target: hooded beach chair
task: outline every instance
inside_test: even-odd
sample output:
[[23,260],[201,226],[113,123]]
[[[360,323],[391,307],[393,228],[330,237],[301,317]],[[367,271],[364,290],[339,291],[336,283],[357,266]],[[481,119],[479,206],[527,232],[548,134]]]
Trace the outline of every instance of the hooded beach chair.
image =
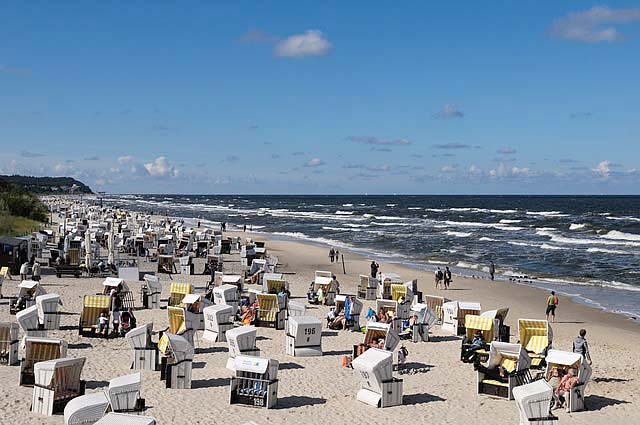
[[137,327],[129,331],[125,336],[133,352],[133,356],[132,369],[139,370],[144,369],[153,371],[158,370],[158,351],[157,344],[152,341],[152,337],[153,323],[149,323]]
[[46,330],[57,330],[60,325],[60,317],[57,306],[62,305],[61,297],[57,294],[52,293],[46,294],[36,297],[36,304],[38,311],[39,324]]
[[81,425],[94,424],[104,416],[109,406],[109,401],[104,391],[98,391],[93,393],[82,395],[70,400],[64,409],[64,425]]
[[518,319],[519,342],[526,350],[532,360],[532,368],[539,369],[545,367],[545,359],[547,351],[552,347],[553,331],[548,321],[544,320]]
[[447,298],[438,296],[428,295],[424,295],[425,302],[436,314],[437,319],[437,323],[441,324],[443,317],[443,305],[451,300]]
[[378,281],[378,285],[377,298],[382,299],[391,300],[392,296],[392,292],[391,287],[394,284],[401,284],[403,283],[400,276],[395,273],[381,273],[380,278]]
[[398,330],[401,330],[401,324],[398,324],[397,321],[402,321],[410,318],[411,305],[409,302],[401,303],[396,301],[383,299],[376,299],[376,310],[378,313],[381,309],[386,315],[394,318],[394,324]]
[[25,347],[24,356],[21,361],[20,366],[20,376],[19,385],[24,386],[29,386],[34,384],[34,365],[39,362],[44,361],[57,359],[66,357],[67,353],[67,342],[63,340],[50,338],[38,337],[32,337],[28,336],[24,339]]
[[160,298],[162,287],[160,281],[158,277],[153,275],[145,274],[143,278],[145,283],[143,283],[142,288],[142,303],[145,308],[154,309],[160,309]]
[[332,272],[328,271],[315,271],[314,280],[314,290],[317,294],[319,290],[322,290],[323,297],[323,301],[324,305],[331,306],[335,305],[335,297],[336,293],[335,280]]
[[[114,288],[117,292],[116,295],[120,301],[120,306],[124,309],[130,308],[134,308],[134,299],[133,294],[126,283],[122,278],[108,277],[103,281],[103,295],[109,295]],[[136,275],[136,281],[138,278],[136,273]],[[117,304],[114,302],[115,305],[119,305]]]
[[287,310],[285,322],[284,326],[286,330],[288,326],[287,322],[290,317],[299,316],[304,316],[306,313],[306,305],[302,303],[294,301],[289,301],[287,304]]
[[141,412],[144,410],[144,399],[140,398],[141,382],[141,372],[118,377],[110,380],[108,388],[106,392],[110,405],[111,411],[120,413]]
[[506,343],[495,341],[490,343],[489,357],[486,365],[479,365],[477,369],[477,390],[478,394],[486,394],[509,399],[513,399],[512,391],[515,387],[529,383],[532,379],[529,369],[531,362],[530,358],[522,346],[518,344]]
[[83,367],[86,359],[84,357],[78,358],[72,358],[67,357],[39,362],[34,365],[34,383],[31,409],[33,412],[51,416],[55,412],[63,411],[67,403],[74,398],[84,394],[85,388],[84,382],[80,379]]
[[110,412],[105,415],[99,420],[94,425],[156,425],[156,421],[153,417],[147,416],[142,416],[122,413],[118,413]]
[[394,378],[393,376],[393,353],[388,351],[375,348],[371,348],[352,361],[353,369],[360,373],[360,389],[356,396],[357,400],[375,407],[386,407],[402,405],[403,395],[403,380]]
[[461,336],[465,335],[465,318],[467,314],[475,315],[479,315],[481,310],[480,303],[474,302],[451,301],[443,304],[443,319],[441,327],[442,329],[451,333],[454,335]]
[[167,308],[169,323],[168,332],[173,334],[182,336],[184,338],[194,347],[195,325],[195,315],[186,311],[184,307],[173,307],[171,306]]
[[[486,361],[489,355],[489,346],[492,341],[496,340],[497,335],[496,331],[498,324],[498,320],[489,317],[485,317],[474,315],[466,315],[465,320],[465,335],[462,341],[461,348],[461,361],[469,363],[473,363],[476,359],[482,362]],[[464,355],[471,346],[472,341],[476,332],[481,332],[485,343],[483,347],[474,351],[475,356],[466,358]]]
[[[110,318],[111,298],[107,295],[85,295],[83,299],[83,307],[79,321],[79,334],[83,336],[109,336],[109,330]],[[107,325],[106,330],[102,333],[98,332],[99,324],[99,319],[103,313],[106,315],[107,321]]]
[[322,324],[321,320],[315,317],[307,316],[296,316],[288,319],[288,324],[285,337],[286,351],[287,355],[304,357],[313,356],[322,356]]
[[406,282],[402,284],[391,284],[391,298],[393,301],[400,302],[401,299],[404,299],[404,303],[411,305],[413,304],[414,298],[413,289],[412,291],[413,282]]
[[42,337],[46,337],[47,331],[42,328],[39,321],[38,313],[38,309],[36,305],[30,307],[21,311],[16,314],[16,320],[19,326],[23,331],[25,336]]
[[255,325],[259,327],[271,327],[279,330],[284,329],[284,321],[286,313],[286,309],[281,309],[277,294],[257,294],[258,304],[259,306],[256,312]]
[[[374,322],[368,322],[362,343],[366,351],[372,346],[378,348],[382,348],[393,353],[400,341],[397,331],[389,324]],[[354,359],[360,355],[359,348],[362,345],[354,345],[353,350],[353,357]],[[378,345],[381,339],[384,342],[382,346]]]
[[260,351],[256,346],[257,329],[253,326],[246,325],[231,329],[226,332],[226,337],[228,345],[228,350],[229,356],[226,367],[235,372],[235,357],[242,355],[245,356],[260,356]]
[[170,285],[170,297],[168,302],[168,306],[176,306],[180,304],[185,295],[192,293],[192,285],[189,283],[182,283],[172,282]]
[[169,333],[164,333],[158,344],[159,351],[162,355],[161,360],[161,380],[166,380],[166,388],[181,389],[187,389],[191,388],[192,363],[194,355],[194,347],[188,340],[181,336]]
[[371,277],[367,275],[359,275],[358,295],[357,293],[358,299],[371,300],[375,300],[378,282],[377,279]]
[[411,314],[415,317],[413,325],[411,327],[411,334],[412,342],[421,342],[419,341],[428,342],[429,340],[429,332],[431,328],[437,321],[436,313],[426,304],[416,303],[411,308]]
[[10,308],[9,310],[10,314],[15,314],[24,309],[35,305],[35,301],[37,297],[46,294],[46,292],[39,283],[39,282],[31,280],[24,280],[18,285],[19,291],[18,296],[10,301]]
[[263,292],[271,294],[276,294],[280,293],[283,288],[287,290],[290,288],[287,281],[283,279],[269,278],[265,278],[263,286]]
[[[362,302],[353,295],[341,294],[336,296],[335,301],[336,311],[340,311],[344,309],[344,313],[348,329],[355,331],[360,332],[361,328],[359,318],[363,308]],[[350,302],[346,302],[348,298]]]
[[203,312],[204,308],[213,304],[210,300],[199,294],[188,294],[184,296],[180,306],[184,308],[188,316],[186,320],[193,320],[194,330],[204,330],[204,317]]
[[577,372],[578,383],[565,395],[567,410],[569,412],[575,412],[585,410],[584,400],[586,387],[592,375],[592,368],[580,353],[576,353],[552,349],[549,349],[546,358],[546,375],[549,376],[552,369],[557,368],[563,370],[566,374],[569,369],[575,369]]
[[232,306],[223,304],[218,304],[209,306],[204,309],[204,328],[203,339],[212,342],[226,342],[226,332],[233,328],[233,322],[234,310]]
[[19,327],[17,323],[4,321],[0,323],[0,363],[11,366],[19,363],[18,351],[19,345],[18,334],[19,336]]
[[481,313],[480,316],[489,318],[497,320],[496,327],[496,334],[494,339],[503,342],[510,342],[510,327],[506,325],[506,318],[509,312],[509,308],[503,308],[499,309],[491,310]]
[[241,356],[235,356],[234,363],[235,376],[231,377],[230,392],[230,404],[239,404],[257,407],[271,408],[277,405],[277,400],[278,376],[277,378],[279,363],[277,360],[250,356]]
[[519,425],[556,425],[559,419],[550,413],[553,401],[553,388],[543,379],[513,388],[513,394],[519,413]]
[[213,289],[214,304],[226,305],[231,306],[235,312],[239,305],[239,294],[238,287],[234,285],[228,284],[224,284]]
[[235,275],[223,274],[216,278],[216,282],[217,280],[219,286],[226,285],[232,285],[236,287],[238,294],[242,293],[243,289],[243,280],[241,275]]

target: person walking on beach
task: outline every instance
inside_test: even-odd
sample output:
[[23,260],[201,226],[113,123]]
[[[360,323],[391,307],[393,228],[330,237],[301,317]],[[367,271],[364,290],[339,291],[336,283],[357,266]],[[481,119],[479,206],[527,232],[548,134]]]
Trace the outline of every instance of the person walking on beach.
[[549,321],[550,315],[552,324],[555,320],[555,311],[557,306],[559,302],[559,300],[555,293],[555,291],[551,291],[551,293],[546,302],[547,307],[546,308],[546,320]]
[[592,363],[586,338],[586,329],[580,329],[579,336],[574,339],[572,349],[574,353],[579,353],[584,357],[590,366]]
[[329,256],[331,264],[332,263],[334,262],[335,252],[333,247],[331,247],[329,251]]
[[21,280],[27,280],[29,265],[28,261],[26,261],[21,265],[20,270],[20,276]]
[[247,228],[246,224],[244,224],[243,227],[243,233],[246,232]]
[[490,262],[489,271],[490,277],[492,281],[494,280],[495,272],[495,265],[493,261]]
[[434,274],[435,286],[436,289],[439,289],[444,276],[442,271],[439,266],[437,269]]
[[38,262],[34,262],[32,270],[32,280],[37,281],[39,282],[41,278],[41,267],[39,263]]
[[452,279],[452,275],[450,270],[448,266],[445,267],[444,278],[444,285],[445,289],[449,289]]
[[377,276],[379,268],[379,264],[374,261],[376,260],[372,260],[370,268],[371,268],[371,277],[375,279]]

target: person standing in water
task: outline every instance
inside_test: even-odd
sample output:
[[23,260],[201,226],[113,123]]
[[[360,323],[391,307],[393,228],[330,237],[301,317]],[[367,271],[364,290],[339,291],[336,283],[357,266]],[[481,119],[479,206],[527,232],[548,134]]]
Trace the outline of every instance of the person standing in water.
[[495,265],[493,261],[490,262],[489,271],[490,277],[492,281],[494,280],[495,272]]
[[559,300],[555,293],[555,291],[551,291],[551,293],[546,302],[546,320],[549,321],[550,315],[552,324],[555,320],[555,311],[557,306],[559,302]]

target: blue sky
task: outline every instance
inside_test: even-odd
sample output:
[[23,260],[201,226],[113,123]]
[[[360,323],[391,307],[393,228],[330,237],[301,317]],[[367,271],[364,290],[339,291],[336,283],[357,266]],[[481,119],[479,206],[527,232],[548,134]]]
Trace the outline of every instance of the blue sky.
[[640,7],[637,2],[440,2],[402,2],[402,7],[380,2],[9,2],[0,5],[0,173],[42,175],[71,175],[97,189],[111,192],[186,193],[636,193],[640,179]]

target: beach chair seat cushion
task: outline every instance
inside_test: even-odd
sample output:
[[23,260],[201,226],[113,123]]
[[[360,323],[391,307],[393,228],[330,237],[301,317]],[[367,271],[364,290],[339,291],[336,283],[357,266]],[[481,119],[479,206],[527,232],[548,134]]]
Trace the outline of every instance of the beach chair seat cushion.
[[505,387],[509,387],[509,385],[507,382],[503,382],[498,380],[490,379],[486,379],[482,380],[483,385],[484,384],[498,386]]

